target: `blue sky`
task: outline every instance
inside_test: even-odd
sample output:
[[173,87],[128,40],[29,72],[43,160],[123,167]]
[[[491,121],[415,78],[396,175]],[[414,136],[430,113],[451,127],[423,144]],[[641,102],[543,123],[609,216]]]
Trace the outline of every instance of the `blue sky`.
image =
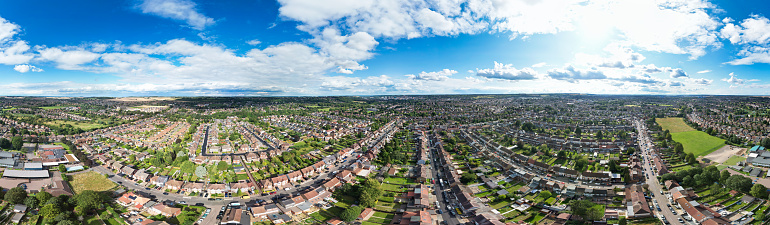
[[692,94],[730,94],[769,95],[770,21],[765,15],[770,9],[770,4],[760,1],[659,0],[652,1],[518,0],[436,0],[414,1],[341,0],[217,1],[183,0],[63,1],[38,0],[34,1],[0,1],[0,79],[0,95],[86,96],[331,95],[497,93]]

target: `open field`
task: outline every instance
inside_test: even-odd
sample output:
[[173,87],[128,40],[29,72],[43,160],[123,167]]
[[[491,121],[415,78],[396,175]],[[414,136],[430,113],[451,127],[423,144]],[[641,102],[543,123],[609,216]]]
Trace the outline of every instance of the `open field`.
[[724,146],[725,144],[725,140],[715,137],[709,135],[704,132],[700,131],[688,131],[684,132],[672,133],[673,140],[682,143],[684,147],[684,151],[687,153],[693,153],[696,157],[701,156],[707,155],[712,152]]
[[656,118],[655,121],[661,126],[663,130],[668,130],[672,133],[685,132],[689,131],[693,131],[696,129],[694,129],[685,123],[684,122],[682,118],[678,117],[669,117],[665,118]]
[[85,130],[97,129],[105,127],[105,125],[96,123],[92,123],[87,121],[69,121],[57,120],[55,121],[47,122],[44,124],[56,126],[61,126],[65,124],[69,124],[73,127],[78,128]]
[[168,108],[168,106],[159,106],[145,105],[142,105],[138,106],[134,106],[129,108],[134,108],[138,109],[145,108],[157,107],[164,108]]
[[[721,148],[703,157],[715,162],[718,163],[726,163],[731,157],[740,155],[747,149],[728,145],[726,145]],[[734,165],[736,164],[732,164],[730,165]]]
[[71,107],[69,106],[46,106],[44,107],[39,107],[42,109],[48,110],[55,109],[59,109],[67,107]]
[[134,102],[145,101],[170,101],[175,100],[178,98],[168,97],[122,97],[124,98],[119,98],[111,99],[111,101]]
[[79,193],[86,190],[101,191],[105,191],[111,189],[117,185],[100,174],[96,172],[89,172],[72,175],[72,181],[70,181],[70,184],[75,192],[75,193]]
[[731,157],[726,161],[723,164],[730,166],[733,165],[737,165],[738,162],[746,160],[746,158],[740,156],[734,155]]

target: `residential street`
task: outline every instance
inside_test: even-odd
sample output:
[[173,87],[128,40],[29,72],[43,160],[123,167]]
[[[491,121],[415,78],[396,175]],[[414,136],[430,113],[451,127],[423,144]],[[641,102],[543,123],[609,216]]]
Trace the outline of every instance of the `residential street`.
[[[111,170],[102,166],[96,166],[91,169],[101,174],[105,174],[110,175],[108,179],[138,193],[142,193],[146,196],[150,196],[155,201],[159,203],[166,201],[171,201],[175,202],[184,201],[189,205],[194,205],[201,202],[206,208],[211,208],[211,211],[201,224],[217,224],[216,217],[223,206],[235,201],[247,206],[255,204],[257,200],[263,200],[269,203],[273,203],[272,198],[279,196],[289,196],[311,186],[315,188],[321,185],[321,182],[330,177],[330,171],[340,171],[341,169],[354,163],[356,160],[348,160],[345,164],[332,165],[319,175],[309,180],[304,181],[299,187],[292,186],[289,191],[282,189],[276,191],[276,194],[264,196],[258,195],[252,195],[250,199],[232,198],[225,198],[222,200],[209,200],[205,197],[191,196],[185,196],[177,194],[167,193],[163,191],[137,184],[133,181],[114,174]],[[354,152],[347,158],[356,158],[361,152]]]
[[645,174],[651,178],[646,180],[646,182],[649,186],[649,190],[654,194],[653,198],[658,204],[661,210],[662,211],[658,211],[654,204],[649,204],[654,208],[652,211],[659,219],[661,215],[665,216],[668,222],[675,225],[681,225],[683,224],[678,222],[678,218],[681,218],[682,212],[681,210],[677,210],[677,215],[673,215],[672,210],[665,204],[671,204],[673,208],[675,206],[666,195],[669,192],[662,192],[665,194],[661,194],[661,190],[663,190],[657,179],[657,174],[653,172],[654,168],[652,166],[652,157],[660,157],[653,152],[653,143],[652,143],[646,128],[641,122],[637,121],[637,129],[640,135],[639,140],[640,151],[643,156],[643,166],[645,170]]

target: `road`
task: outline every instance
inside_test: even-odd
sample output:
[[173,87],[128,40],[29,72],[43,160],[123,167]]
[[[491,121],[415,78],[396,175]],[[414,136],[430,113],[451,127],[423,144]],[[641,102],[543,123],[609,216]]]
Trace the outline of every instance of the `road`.
[[441,169],[440,165],[445,165],[452,162],[446,162],[442,161],[442,157],[439,157],[441,153],[434,147],[435,139],[429,138],[429,148],[431,151],[430,157],[432,157],[431,161],[433,166],[432,169],[433,173],[432,174],[436,183],[433,185],[435,192],[437,200],[440,203],[435,207],[442,210],[443,214],[440,215],[441,221],[446,221],[448,225],[456,225],[460,224],[459,220],[456,216],[452,216],[447,210],[447,203],[444,199],[442,193],[447,193],[451,204],[456,204],[457,198],[451,198],[450,189],[448,185],[440,184],[439,179],[446,180],[444,176],[441,176]]
[[[667,192],[662,192],[666,194],[661,194],[662,187],[658,182],[657,175],[654,171],[654,167],[652,165],[652,157],[659,157],[653,149],[653,145],[646,128],[641,120],[635,121],[639,135],[639,145],[641,149],[640,155],[643,157],[642,160],[645,171],[645,175],[651,179],[646,179],[646,183],[650,186],[648,188],[653,195],[653,199],[657,202],[661,210],[660,212],[653,204],[649,204],[654,207],[653,212],[659,219],[661,215],[666,217],[668,222],[674,225],[683,225],[678,220],[684,211],[677,210],[677,215],[673,214],[671,208],[666,205],[670,203],[672,207],[675,207],[673,202],[671,202],[669,197],[666,196]],[[686,225],[687,221],[685,221]]]

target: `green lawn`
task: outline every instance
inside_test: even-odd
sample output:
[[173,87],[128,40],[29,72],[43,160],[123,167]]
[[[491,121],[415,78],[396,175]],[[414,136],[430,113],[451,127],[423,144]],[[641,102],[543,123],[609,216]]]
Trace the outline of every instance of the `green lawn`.
[[734,155],[722,164],[730,166],[733,165],[737,165],[738,162],[746,160],[746,158],[740,156]]
[[656,118],[655,121],[661,126],[663,130],[668,130],[672,133],[685,132],[689,131],[693,131],[696,129],[694,129],[685,123],[681,117],[669,117],[665,118]]
[[249,180],[249,179],[248,175],[244,173],[245,174],[236,174],[237,180]]
[[68,106],[46,106],[44,107],[39,107],[42,109],[48,110],[55,109],[59,109],[67,107],[70,107]]
[[704,156],[724,146],[725,144],[725,140],[715,137],[709,135],[704,132],[700,131],[688,131],[686,132],[672,133],[673,140],[682,143],[684,147],[685,153],[692,153],[696,156]]
[[70,181],[70,186],[74,189],[75,193],[79,193],[84,190],[103,191],[109,190],[118,185],[96,172],[92,171],[89,172],[72,175],[72,181]]
[[85,224],[90,225],[100,225],[105,224],[101,222],[98,217],[94,216],[92,216],[90,217],[85,218]]
[[389,219],[392,219],[394,216],[394,214],[379,212],[375,212],[373,216],[378,217]]
[[505,206],[509,205],[511,202],[507,200],[502,200],[504,201],[501,201],[497,203],[492,204],[491,207],[497,209],[498,209]]
[[384,179],[384,182],[382,183],[391,184],[402,184],[402,185],[407,183],[408,182],[406,178],[389,177],[389,178]]
[[62,126],[66,124],[70,125],[76,128],[79,128],[85,130],[99,129],[100,128],[106,127],[106,125],[102,124],[95,123],[87,121],[72,121],[54,120],[56,121],[45,122],[45,124],[50,125],[58,126]]
[[399,185],[397,185],[384,183],[382,185],[383,190],[398,191],[403,191],[403,188]]

